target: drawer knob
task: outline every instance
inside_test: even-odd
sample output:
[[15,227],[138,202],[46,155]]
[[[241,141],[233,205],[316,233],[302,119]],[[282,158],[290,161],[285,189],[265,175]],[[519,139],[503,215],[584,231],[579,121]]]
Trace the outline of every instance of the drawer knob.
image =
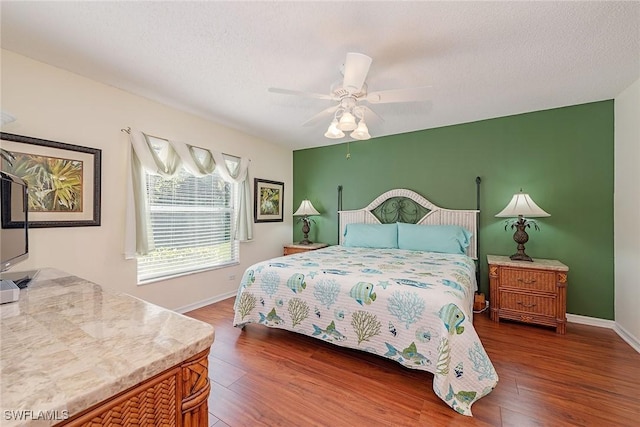
[[527,280],[521,279],[523,278],[519,278],[516,280],[525,284],[534,284],[536,281],[536,279]]
[[533,303],[535,304],[524,304],[523,302],[519,301],[516,303],[523,306],[523,307],[530,308],[534,307],[538,304]]

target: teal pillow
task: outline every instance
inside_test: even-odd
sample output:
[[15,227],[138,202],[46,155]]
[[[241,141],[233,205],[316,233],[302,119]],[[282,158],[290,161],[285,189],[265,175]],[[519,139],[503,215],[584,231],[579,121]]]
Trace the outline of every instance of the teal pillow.
[[398,248],[402,249],[457,254],[466,254],[466,250],[469,245],[472,234],[470,231],[460,226],[450,225],[425,225],[398,223]]
[[397,224],[373,224],[353,223],[346,225],[344,236],[343,245],[349,247],[382,248],[398,248],[397,233]]

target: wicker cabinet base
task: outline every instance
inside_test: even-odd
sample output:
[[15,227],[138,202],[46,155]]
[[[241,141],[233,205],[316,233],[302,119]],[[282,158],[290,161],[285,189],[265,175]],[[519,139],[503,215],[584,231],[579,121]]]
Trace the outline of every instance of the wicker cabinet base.
[[210,386],[208,375],[208,349],[178,365],[135,386],[57,425],[90,427],[97,426],[131,426],[208,427],[208,409],[207,400],[209,396]]
[[558,334],[566,334],[566,294],[568,267],[555,260],[542,260],[534,259],[534,262],[512,261],[507,257],[488,255],[490,287],[490,311],[491,319],[496,322],[501,318],[542,325],[555,327]]

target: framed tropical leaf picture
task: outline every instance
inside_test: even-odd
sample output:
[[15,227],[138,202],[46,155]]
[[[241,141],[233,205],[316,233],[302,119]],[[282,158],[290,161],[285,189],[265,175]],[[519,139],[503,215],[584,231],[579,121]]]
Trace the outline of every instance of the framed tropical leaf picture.
[[[29,228],[86,226],[100,226],[101,168],[101,150],[64,143],[5,133],[0,133],[3,154],[0,166],[3,171],[18,176],[28,183]],[[8,223],[2,222],[2,228],[16,228],[24,226],[15,222]]]
[[254,222],[283,222],[284,182],[271,181],[255,178],[254,181]]

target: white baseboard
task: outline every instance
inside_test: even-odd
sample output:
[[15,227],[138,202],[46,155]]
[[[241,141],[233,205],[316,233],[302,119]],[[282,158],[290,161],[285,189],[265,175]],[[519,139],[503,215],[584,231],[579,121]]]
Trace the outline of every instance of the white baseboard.
[[611,320],[590,317],[586,316],[571,314],[567,313],[566,317],[568,322],[612,329],[626,342],[640,354],[640,340],[632,335],[616,322]]
[[630,345],[640,354],[640,340],[635,337],[620,325],[616,323],[614,330],[618,335]]
[[615,327],[615,322],[611,320],[604,319],[585,316],[567,313],[566,316],[568,322],[573,323],[582,324],[591,326],[602,327],[612,329]]
[[228,293],[220,295],[207,299],[175,309],[173,310],[182,314],[217,302],[236,296],[237,291],[233,291]]

